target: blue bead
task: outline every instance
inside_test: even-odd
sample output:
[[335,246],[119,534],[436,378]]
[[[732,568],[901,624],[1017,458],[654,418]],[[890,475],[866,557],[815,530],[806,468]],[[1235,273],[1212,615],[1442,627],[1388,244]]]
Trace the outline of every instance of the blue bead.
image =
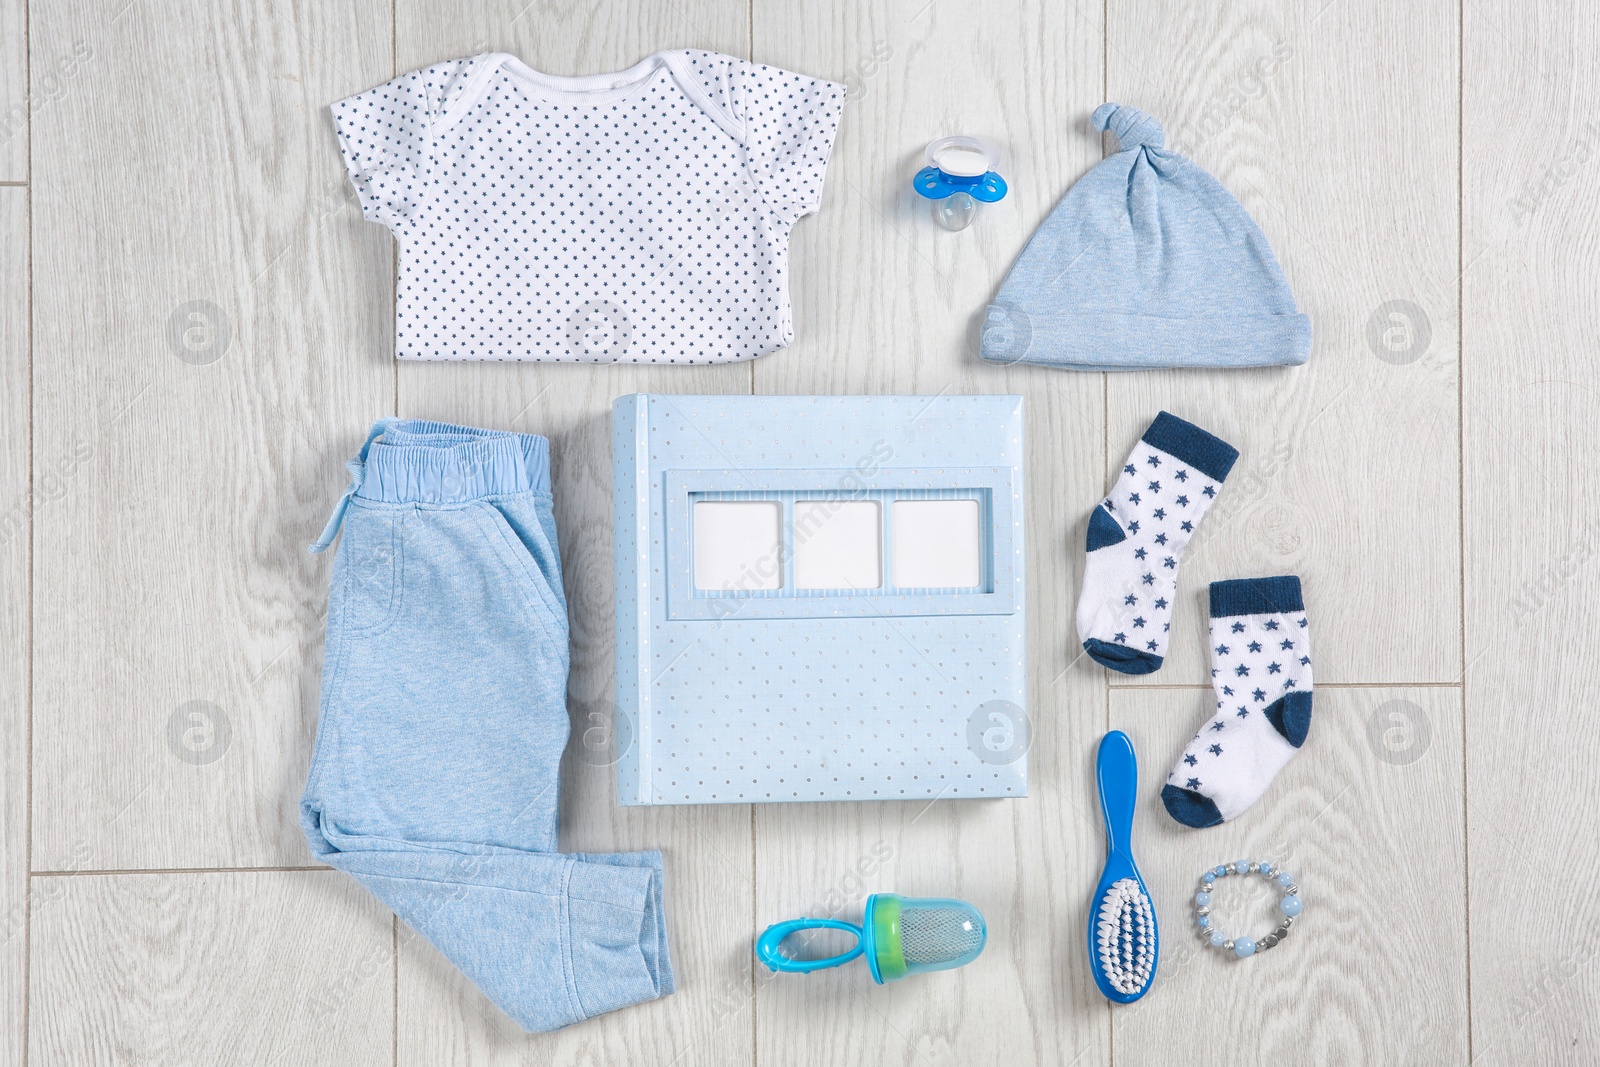
[[1210,893],[1201,891],[1195,895],[1195,904],[1198,906],[1207,906],[1212,902],[1212,897]]
[[1217,875],[1211,871],[1207,871],[1202,877],[1202,881],[1208,885],[1214,882]]
[[1242,859],[1235,862],[1235,866],[1238,873],[1243,874],[1248,873],[1250,861]]
[[1198,916],[1198,924],[1202,929],[1211,927],[1211,920],[1209,915]]
[[1294,895],[1287,895],[1280,902],[1280,910],[1286,916],[1292,917],[1300,914],[1302,910],[1302,903],[1299,897]]
[[1234,951],[1236,955],[1241,958],[1247,957],[1255,953],[1257,947],[1255,941],[1248,937],[1236,938],[1234,944]]
[[1225,936],[1220,932],[1213,932],[1210,936],[1210,944],[1214,947],[1222,947],[1226,940]]
[[1217,877],[1222,877],[1227,874],[1226,865],[1218,865],[1213,872]]
[[1273,868],[1271,864],[1263,861],[1259,868],[1261,874],[1265,876],[1272,874]]
[[1294,882],[1293,878],[1290,873],[1285,871],[1280,873],[1277,878],[1278,884],[1286,887]]

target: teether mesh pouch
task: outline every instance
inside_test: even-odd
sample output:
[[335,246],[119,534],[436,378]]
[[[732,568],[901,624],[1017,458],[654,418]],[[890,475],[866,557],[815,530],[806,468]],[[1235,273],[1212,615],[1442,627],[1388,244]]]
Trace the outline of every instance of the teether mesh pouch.
[[889,894],[876,894],[868,899],[864,924],[869,964],[875,980],[882,983],[910,975],[965,966],[979,955],[986,941],[986,928],[981,914],[967,902],[946,898],[912,898]]

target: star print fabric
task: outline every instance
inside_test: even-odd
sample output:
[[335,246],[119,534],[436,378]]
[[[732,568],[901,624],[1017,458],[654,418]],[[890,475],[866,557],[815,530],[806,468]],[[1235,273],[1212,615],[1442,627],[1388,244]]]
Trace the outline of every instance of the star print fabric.
[[1201,828],[1233,819],[1253,805],[1306,740],[1312,713],[1312,673],[1308,626],[1299,577],[1279,576],[1218,582],[1210,585],[1210,638],[1215,714],[1189,743],[1162,790],[1162,799],[1170,814],[1183,824]]
[[547,76],[505,53],[479,55],[419,70],[332,105],[334,124],[365,218],[389,227],[399,244],[395,345],[398,359],[686,364],[750,359],[783,347],[794,337],[788,263],[791,226],[820,208],[824,176],[845,99],[845,86],[704,50],[658,52],[625,72],[579,77]]
[[1093,511],[1088,525],[1084,581],[1077,611],[1077,626],[1086,654],[1109,669],[1136,676],[1156,671],[1165,660],[1180,559],[1238,457],[1237,449],[1202,429],[1165,411],[1158,415],[1128,457],[1109,496]]

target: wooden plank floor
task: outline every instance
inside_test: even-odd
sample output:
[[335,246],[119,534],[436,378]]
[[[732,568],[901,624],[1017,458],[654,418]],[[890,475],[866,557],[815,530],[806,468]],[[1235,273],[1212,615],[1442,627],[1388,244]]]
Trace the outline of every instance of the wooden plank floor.
[[[1143,1064],[1213,1057],[1241,1063],[1592,1064],[1600,1061],[1600,897],[1596,884],[1600,565],[1599,357],[1600,10],[1578,1],[1015,0],[599,0],[581,5],[513,0],[0,1],[0,1066],[133,1063],[370,1064]],[[1027,399],[1032,784],[1026,801],[621,809],[605,752],[583,744],[614,708],[608,409],[614,395],[637,391],[742,393],[1021,392]],[[329,558],[307,556],[369,422],[396,412],[549,435],[573,636],[572,737],[562,783],[563,847],[576,850],[663,848],[678,994],[546,1036],[524,1036],[429,946],[341,875],[313,864],[296,820],[315,724]],[[668,46],[709,48],[847,82],[851,89],[819,216],[801,220],[791,243],[796,343],[754,363],[701,369],[393,363],[393,242],[361,218],[339,159],[326,104],[423,64],[505,49],[554,74],[612,71]],[[982,364],[973,353],[980,314],[1035,225],[1106,149],[1086,115],[1106,98],[1146,108],[1244,203],[1267,233],[1317,334],[1303,369],[1103,375]],[[1320,689],[1311,741],[1260,805],[1226,828],[1185,832],[1165,817],[1152,791],[1205,713],[1204,583],[1222,577],[1293,571],[1305,576]],[[1073,623],[1086,515],[1149,418],[1163,407],[1207,425],[1242,447],[1238,472],[1185,562],[1169,666],[1151,679],[1112,678],[1077,655]],[[849,911],[878,890],[967,897],[991,919],[990,947],[965,971],[875,988],[859,970],[770,980],[749,954],[758,928],[835,898]],[[1104,846],[1090,771],[1094,741],[1110,726],[1135,738],[1146,784],[1136,839],[1168,936],[1158,988],[1138,1006],[1112,1011],[1095,992],[1079,943]],[[1292,864],[1308,895],[1308,916],[1284,950],[1234,965],[1200,949],[1185,933],[1187,888],[1201,866],[1249,854]],[[1012,194],[962,234],[937,232],[907,184],[930,138],[975,133],[1003,145]]]

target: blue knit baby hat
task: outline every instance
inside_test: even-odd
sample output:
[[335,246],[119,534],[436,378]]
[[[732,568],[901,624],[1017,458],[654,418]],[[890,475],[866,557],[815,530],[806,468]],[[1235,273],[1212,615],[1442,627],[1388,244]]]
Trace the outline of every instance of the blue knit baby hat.
[[1002,365],[1023,362],[1089,371],[1200,367],[1243,367],[1304,364],[1309,354],[1311,331],[1261,230],[1232,195],[1207,172],[1182,155],[1164,149],[1162,126],[1140,109],[1106,102],[1092,113],[1093,126],[1115,133],[1121,150],[1092,169],[1068,191],[1030,240],[985,314],[980,355]]

